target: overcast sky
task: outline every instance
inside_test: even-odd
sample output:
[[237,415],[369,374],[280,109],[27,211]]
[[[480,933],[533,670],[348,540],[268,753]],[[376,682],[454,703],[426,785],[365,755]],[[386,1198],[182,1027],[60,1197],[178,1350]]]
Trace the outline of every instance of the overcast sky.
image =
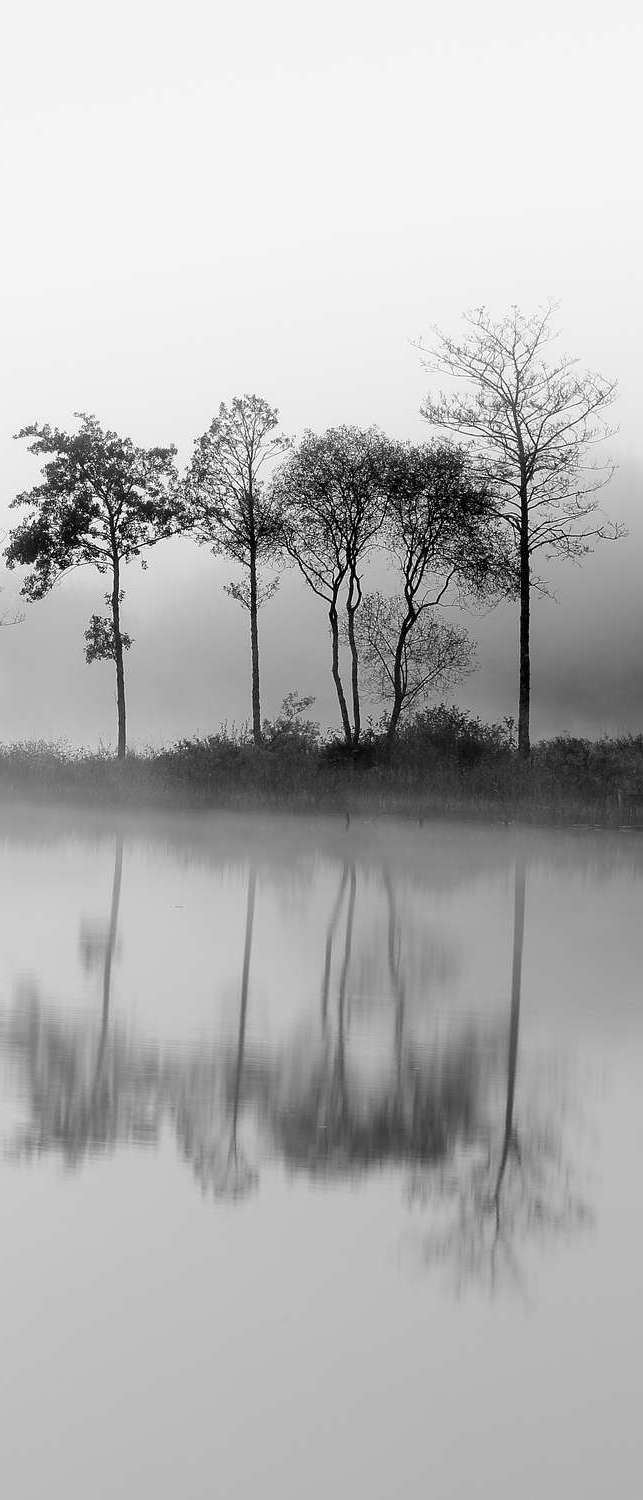
[[[331,2],[315,8],[284,0],[228,5],[118,0],[100,9],[75,0],[14,6],[4,26],[0,79],[3,228],[1,238],[0,527],[10,526],[9,500],[38,474],[13,432],[33,419],[69,426],[80,409],[143,443],[177,442],[182,462],[223,399],[254,390],[279,407],[283,428],[292,435],[338,422],[374,423],[399,436],[428,437],[418,409],[429,382],[410,343],[436,323],[455,333],[462,310],[483,302],[498,316],[514,301],[527,313],[550,296],[560,300],[561,346],[621,384],[613,452],[622,465],[602,504],[631,529],[629,539],[554,577],[560,600],[537,604],[534,635],[534,733],[643,728],[641,495],[643,491],[640,102],[643,30],[634,4],[542,0],[537,7],[467,0],[459,6]],[[136,641],[127,663],[130,739],[144,745],[249,716],[247,617],[222,591],[231,569],[184,541],[153,553],[148,572],[129,570],[125,625]],[[101,607],[104,582],[91,573],[72,575],[45,603],[25,606],[24,623],[0,632],[0,736],[114,743],[114,688],[108,664],[84,665],[82,634],[91,613]],[[265,712],[274,713],[290,688],[317,695],[316,714],[325,724],[334,717],[324,608],[290,576],[261,618]],[[480,643],[480,670],[459,695],[487,717],[516,712],[517,611],[507,606],[487,620],[469,622]],[[19,574],[1,577],[3,613],[15,611]]]

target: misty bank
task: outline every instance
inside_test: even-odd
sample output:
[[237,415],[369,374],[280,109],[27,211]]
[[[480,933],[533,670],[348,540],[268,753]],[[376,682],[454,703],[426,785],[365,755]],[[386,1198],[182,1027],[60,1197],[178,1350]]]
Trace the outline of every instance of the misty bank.
[[173,810],[268,810],[374,816],[454,817],[562,825],[584,824],[643,829],[643,735],[587,740],[565,736],[537,743],[527,762],[515,748],[512,725],[487,725],[459,710],[438,708],[419,716],[392,746],[375,733],[354,751],[335,741],[321,741],[296,726],[284,732],[267,724],[263,744],[255,747],[244,733],[234,736],[223,732],[199,739],[186,739],[162,750],[133,751],[120,761],[107,751],[93,752],[42,742],[0,744],[0,799],[67,803],[82,806]]

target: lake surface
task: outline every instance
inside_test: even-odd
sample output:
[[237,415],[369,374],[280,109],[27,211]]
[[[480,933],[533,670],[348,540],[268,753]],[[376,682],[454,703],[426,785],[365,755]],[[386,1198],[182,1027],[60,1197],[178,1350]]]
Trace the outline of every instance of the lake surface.
[[643,1472],[641,1333],[643,1326],[643,840],[637,834],[520,832],[461,825],[217,816],[151,822],[5,808],[0,818],[0,1169],[2,1206],[0,1474],[10,1500],[143,1500],[406,1496],[635,1500]]

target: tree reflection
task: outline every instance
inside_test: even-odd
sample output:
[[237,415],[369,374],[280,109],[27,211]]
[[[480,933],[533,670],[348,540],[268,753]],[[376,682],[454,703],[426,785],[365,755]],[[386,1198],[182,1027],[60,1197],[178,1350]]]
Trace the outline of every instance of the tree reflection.
[[[352,1005],[359,954],[355,923],[364,892],[358,864],[342,864],[319,958],[322,1028],[315,1007],[313,1031],[301,1046],[281,1044],[272,1050],[249,1045],[248,1024],[257,878],[254,864],[248,872],[235,1037],[204,1048],[158,1050],[125,1040],[111,1022],[111,997],[118,935],[124,850],[119,840],[116,846],[107,930],[81,930],[81,952],[86,966],[100,973],[100,1025],[92,1028],[72,1017],[63,1023],[32,994],[29,1003],[17,1005],[0,1038],[19,1062],[30,1122],[13,1149],[23,1157],[58,1150],[69,1165],[124,1142],[157,1142],[163,1119],[171,1124],[179,1150],[205,1193],[238,1201],[258,1183],[242,1137],[251,1135],[250,1154],[271,1156],[291,1171],[345,1178],[385,1165],[414,1171],[413,1192],[435,1210],[434,1225],[423,1241],[428,1260],[448,1259],[459,1279],[520,1277],[519,1253],[534,1234],[568,1232],[589,1217],[563,1155],[562,1122],[541,1096],[533,1108],[520,1060],[521,991],[526,901],[526,866],[520,859],[515,868],[511,988],[506,1045],[493,1027],[455,1026],[439,1041],[413,1023],[416,1001],[425,1006],[429,975],[443,979],[450,971],[439,936],[401,926],[401,897],[388,865],[379,877],[386,900],[386,923],[375,916],[367,935],[379,985],[385,976],[387,1016],[386,1048],[377,1050],[377,1022],[365,1038],[359,1034],[362,1017]],[[387,1035],[393,1008],[392,1045]]]
[[[316,1174],[351,1174],[387,1163],[399,1165],[439,1160],[458,1137],[470,1135],[476,1108],[477,1076],[473,1033],[457,1037],[439,1053],[404,1043],[406,993],[401,971],[399,928],[391,879],[386,876],[389,907],[388,949],[390,990],[395,1007],[395,1063],[392,1075],[361,1076],[348,1062],[347,1039],[350,1021],[349,974],[352,953],[357,885],[357,870],[353,864],[343,876],[333,918],[341,905],[339,898],[349,886],[342,960],[336,989],[336,1026],[333,1041],[327,1019],[322,1046],[308,1063],[291,1069],[284,1085],[282,1068],[280,1082],[266,1090],[269,1129],[278,1155],[288,1167]],[[322,990],[325,994],[329,969],[327,944]]]
[[392,997],[395,1007],[394,1048],[395,1060],[396,1094],[399,1109],[403,1108],[403,1055],[406,1008],[406,990],[401,971],[401,936],[393,887],[390,872],[386,868],[383,877],[388,909],[388,931],[387,954]]
[[[229,1140],[226,1149],[222,1144],[226,1127],[226,1115],[230,1092],[227,1059],[223,1058],[223,1068],[217,1066],[218,1059],[192,1076],[192,1087],[186,1091],[183,1078],[179,1079],[178,1106],[174,1109],[177,1138],[184,1155],[190,1162],[203,1191],[210,1190],[217,1196],[239,1199],[246,1196],[257,1184],[258,1174],[245,1155],[238,1138],[239,1118],[245,1060],[248,999],[256,888],[256,871],[251,868],[248,881],[244,944],[241,978],[237,1044],[232,1081],[232,1107]],[[224,1108],[217,1110],[217,1074],[223,1078]]]
[[502,1114],[503,1124],[499,1136],[493,1125],[495,1090],[491,1088],[490,1107],[480,1115],[480,1128],[469,1148],[448,1159],[439,1172],[417,1175],[411,1193],[433,1209],[437,1223],[423,1238],[423,1251],[428,1262],[451,1261],[459,1287],[475,1279],[495,1289],[500,1278],[521,1285],[523,1277],[519,1254],[533,1239],[574,1233],[592,1218],[587,1204],[576,1187],[571,1165],[564,1157],[561,1119],[554,1113],[543,1113],[542,1099],[524,1110],[519,1131],[516,1120],[516,1105],[525,914],[526,868],[521,858],[515,866],[511,993]]
[[155,1069],[146,1053],[134,1069],[125,1043],[110,1038],[110,1016],[113,964],[117,941],[124,847],[120,837],[116,843],[108,924],[103,932],[81,928],[81,952],[86,968],[101,970],[101,1019],[97,1046],[89,1029],[62,1022],[45,1010],[33,986],[10,1020],[7,1038],[13,1054],[21,1059],[30,1116],[29,1123],[13,1142],[12,1153],[23,1158],[58,1150],[70,1166],[77,1164],[88,1154],[111,1147],[119,1140],[148,1141],[156,1137],[159,1119],[155,1103]]
[[329,920],[326,937],[324,966],[321,990],[321,1020],[322,1032],[326,1031],[328,1023],[328,1011],[333,945],[342,905],[349,877],[349,865],[345,862],[343,866],[342,873],[336,897]]

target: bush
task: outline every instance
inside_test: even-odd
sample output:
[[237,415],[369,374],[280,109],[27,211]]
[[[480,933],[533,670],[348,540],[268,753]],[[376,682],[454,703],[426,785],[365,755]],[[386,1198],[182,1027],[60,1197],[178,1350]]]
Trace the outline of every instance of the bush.
[[434,761],[439,759],[466,767],[473,767],[482,760],[508,756],[515,750],[515,728],[513,719],[506,719],[500,724],[486,725],[478,718],[457,707],[440,704],[421,711],[402,727],[393,750],[393,759]]
[[318,748],[320,737],[320,728],[318,723],[302,717],[315,702],[313,696],[302,696],[294,690],[284,698],[277,719],[273,721],[264,718],[262,729],[263,745],[269,750],[293,753],[310,754]]

